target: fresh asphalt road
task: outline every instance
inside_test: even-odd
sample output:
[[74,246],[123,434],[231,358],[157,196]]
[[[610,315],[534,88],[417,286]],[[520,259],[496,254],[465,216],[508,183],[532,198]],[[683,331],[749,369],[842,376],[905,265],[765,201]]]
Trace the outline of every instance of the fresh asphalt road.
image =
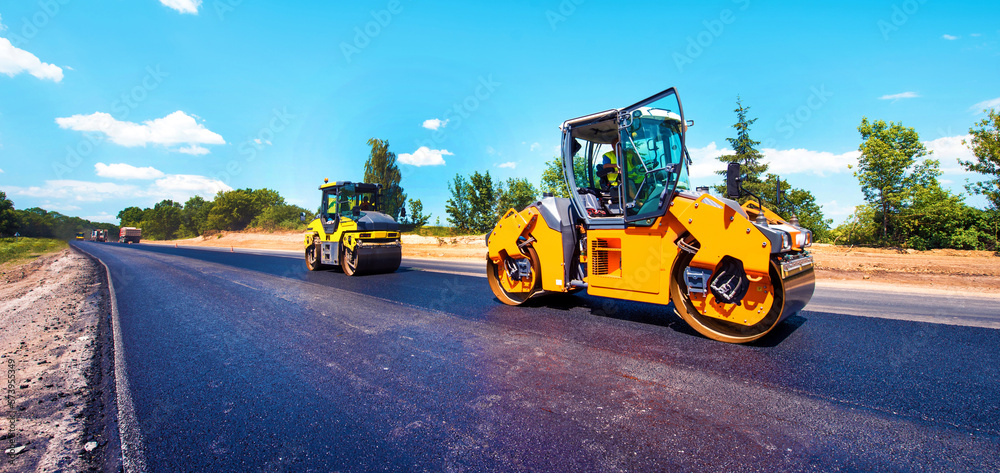
[[[474,266],[409,261],[395,274],[351,278],[333,271],[309,272],[296,254],[251,254],[164,247],[76,242],[108,265],[117,296],[126,373],[147,465],[153,471],[1000,471],[1000,330],[992,328],[997,312],[987,300],[957,301],[954,297],[894,296],[848,290],[819,291],[812,304],[756,346],[737,346],[710,341],[694,333],[666,307],[581,296],[548,296],[518,308],[499,304]],[[899,307],[915,307],[913,321]]]

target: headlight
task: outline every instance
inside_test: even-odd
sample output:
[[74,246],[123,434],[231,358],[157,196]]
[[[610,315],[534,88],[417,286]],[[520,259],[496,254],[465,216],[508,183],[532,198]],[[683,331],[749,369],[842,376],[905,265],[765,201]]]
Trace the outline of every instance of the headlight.
[[788,234],[789,233],[782,232],[781,235],[782,243],[781,241],[782,246],[782,250],[787,250],[791,248],[791,240]]

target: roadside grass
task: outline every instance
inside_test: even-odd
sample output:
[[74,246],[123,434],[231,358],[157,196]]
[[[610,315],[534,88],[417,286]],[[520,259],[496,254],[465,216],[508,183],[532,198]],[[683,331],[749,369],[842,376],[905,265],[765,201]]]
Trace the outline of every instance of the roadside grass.
[[36,238],[0,238],[0,264],[30,259],[45,254],[59,251],[68,247],[67,242],[60,240]]

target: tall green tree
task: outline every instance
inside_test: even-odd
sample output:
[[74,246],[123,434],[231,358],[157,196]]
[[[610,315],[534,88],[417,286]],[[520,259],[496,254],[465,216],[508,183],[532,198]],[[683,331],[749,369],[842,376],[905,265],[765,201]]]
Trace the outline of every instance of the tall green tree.
[[182,205],[171,200],[164,200],[154,205],[154,207],[143,211],[143,219],[140,225],[143,229],[144,237],[149,239],[164,240],[174,239],[180,229],[182,222]]
[[185,236],[197,236],[202,234],[207,228],[208,215],[212,207],[212,202],[206,200],[200,196],[194,196],[185,201],[182,211],[182,223],[180,233]]
[[[735,112],[738,120],[733,126],[736,131],[736,136],[732,138],[726,138],[735,154],[719,156],[718,160],[724,163],[740,163],[742,167],[742,187],[755,194],[763,196],[767,187],[765,175],[768,169],[768,164],[763,162],[763,156],[757,148],[761,143],[750,138],[750,127],[756,122],[758,118],[748,118],[749,107],[742,104],[741,98],[737,97]],[[726,187],[724,183],[714,188],[720,194],[725,195]],[[744,203],[753,197],[745,196],[739,200]],[[726,170],[716,172],[722,176],[726,176]]]
[[470,199],[469,195],[470,191],[470,187],[468,182],[463,176],[456,174],[449,186],[449,191],[452,197],[446,201],[446,212],[448,215],[447,220],[454,230],[461,233],[470,232],[473,225],[471,215]]
[[[820,206],[811,192],[806,190],[792,187],[787,180],[780,180],[778,176],[768,173],[764,179],[761,196],[764,201],[764,205],[782,217],[787,219],[794,215],[798,218],[800,226],[813,231],[814,240],[819,241],[828,239],[832,219],[826,219]],[[779,181],[782,197],[779,204],[777,197],[778,185]]]
[[117,215],[118,220],[119,219],[121,227],[135,227],[141,225],[143,218],[143,209],[133,206],[121,210]]
[[970,130],[971,140],[962,143],[968,145],[976,157],[976,161],[958,161],[968,171],[979,173],[987,177],[986,181],[968,184],[968,191],[986,196],[994,212],[1000,212],[1000,114],[994,108],[987,111],[988,116],[973,126]]
[[13,202],[7,198],[6,193],[0,190],[0,236],[9,236],[14,234],[17,230],[19,223],[18,215],[14,208]]
[[398,219],[400,210],[406,202],[406,195],[400,185],[401,174],[397,164],[396,154],[390,151],[388,141],[371,138],[367,142],[371,147],[370,155],[364,166],[364,182],[382,184],[382,205],[384,213]]
[[491,176],[487,170],[483,175],[476,171],[469,178],[469,186],[468,191],[470,212],[472,221],[471,224],[471,231],[478,233],[484,233],[492,229],[498,219],[494,211],[497,202],[496,195],[496,191]]
[[[555,156],[552,160],[547,162],[543,171],[541,179],[540,189],[542,193],[549,193],[556,197],[562,197],[567,198],[571,196],[568,186],[563,174],[562,159]],[[590,182],[586,182],[587,171],[586,160],[580,156],[575,156],[573,164],[574,170],[574,176],[577,181],[577,185],[581,187],[588,187]]]
[[410,223],[417,227],[421,227],[427,224],[431,216],[430,214],[423,214],[423,205],[420,199],[411,199],[409,202],[409,211],[408,218]]
[[525,178],[510,178],[504,183],[499,183],[496,190],[497,202],[495,214],[498,218],[503,216],[508,210],[512,208],[516,211],[520,211],[537,200],[538,196],[538,189]]
[[909,186],[913,184],[913,178],[906,172],[918,159],[929,154],[913,128],[905,127],[900,123],[877,120],[871,123],[865,116],[858,128],[863,143],[858,147],[861,152],[854,175],[859,179],[866,201],[880,211],[881,223],[881,238],[888,244],[893,226],[904,202]]

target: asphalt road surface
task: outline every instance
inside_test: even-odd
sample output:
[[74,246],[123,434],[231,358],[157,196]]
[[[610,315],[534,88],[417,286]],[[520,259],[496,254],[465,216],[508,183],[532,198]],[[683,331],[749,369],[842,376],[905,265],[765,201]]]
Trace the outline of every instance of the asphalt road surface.
[[278,252],[236,253],[198,249],[75,242],[108,265],[117,300],[127,386],[130,391],[137,435],[148,471],[1000,471],[1000,336],[996,300],[820,288],[811,305],[756,345],[740,346],[709,341],[692,331],[666,307],[585,296],[549,296],[516,308],[499,304],[478,272],[479,265],[408,261],[394,274],[351,278],[334,271],[308,272],[298,255]]

